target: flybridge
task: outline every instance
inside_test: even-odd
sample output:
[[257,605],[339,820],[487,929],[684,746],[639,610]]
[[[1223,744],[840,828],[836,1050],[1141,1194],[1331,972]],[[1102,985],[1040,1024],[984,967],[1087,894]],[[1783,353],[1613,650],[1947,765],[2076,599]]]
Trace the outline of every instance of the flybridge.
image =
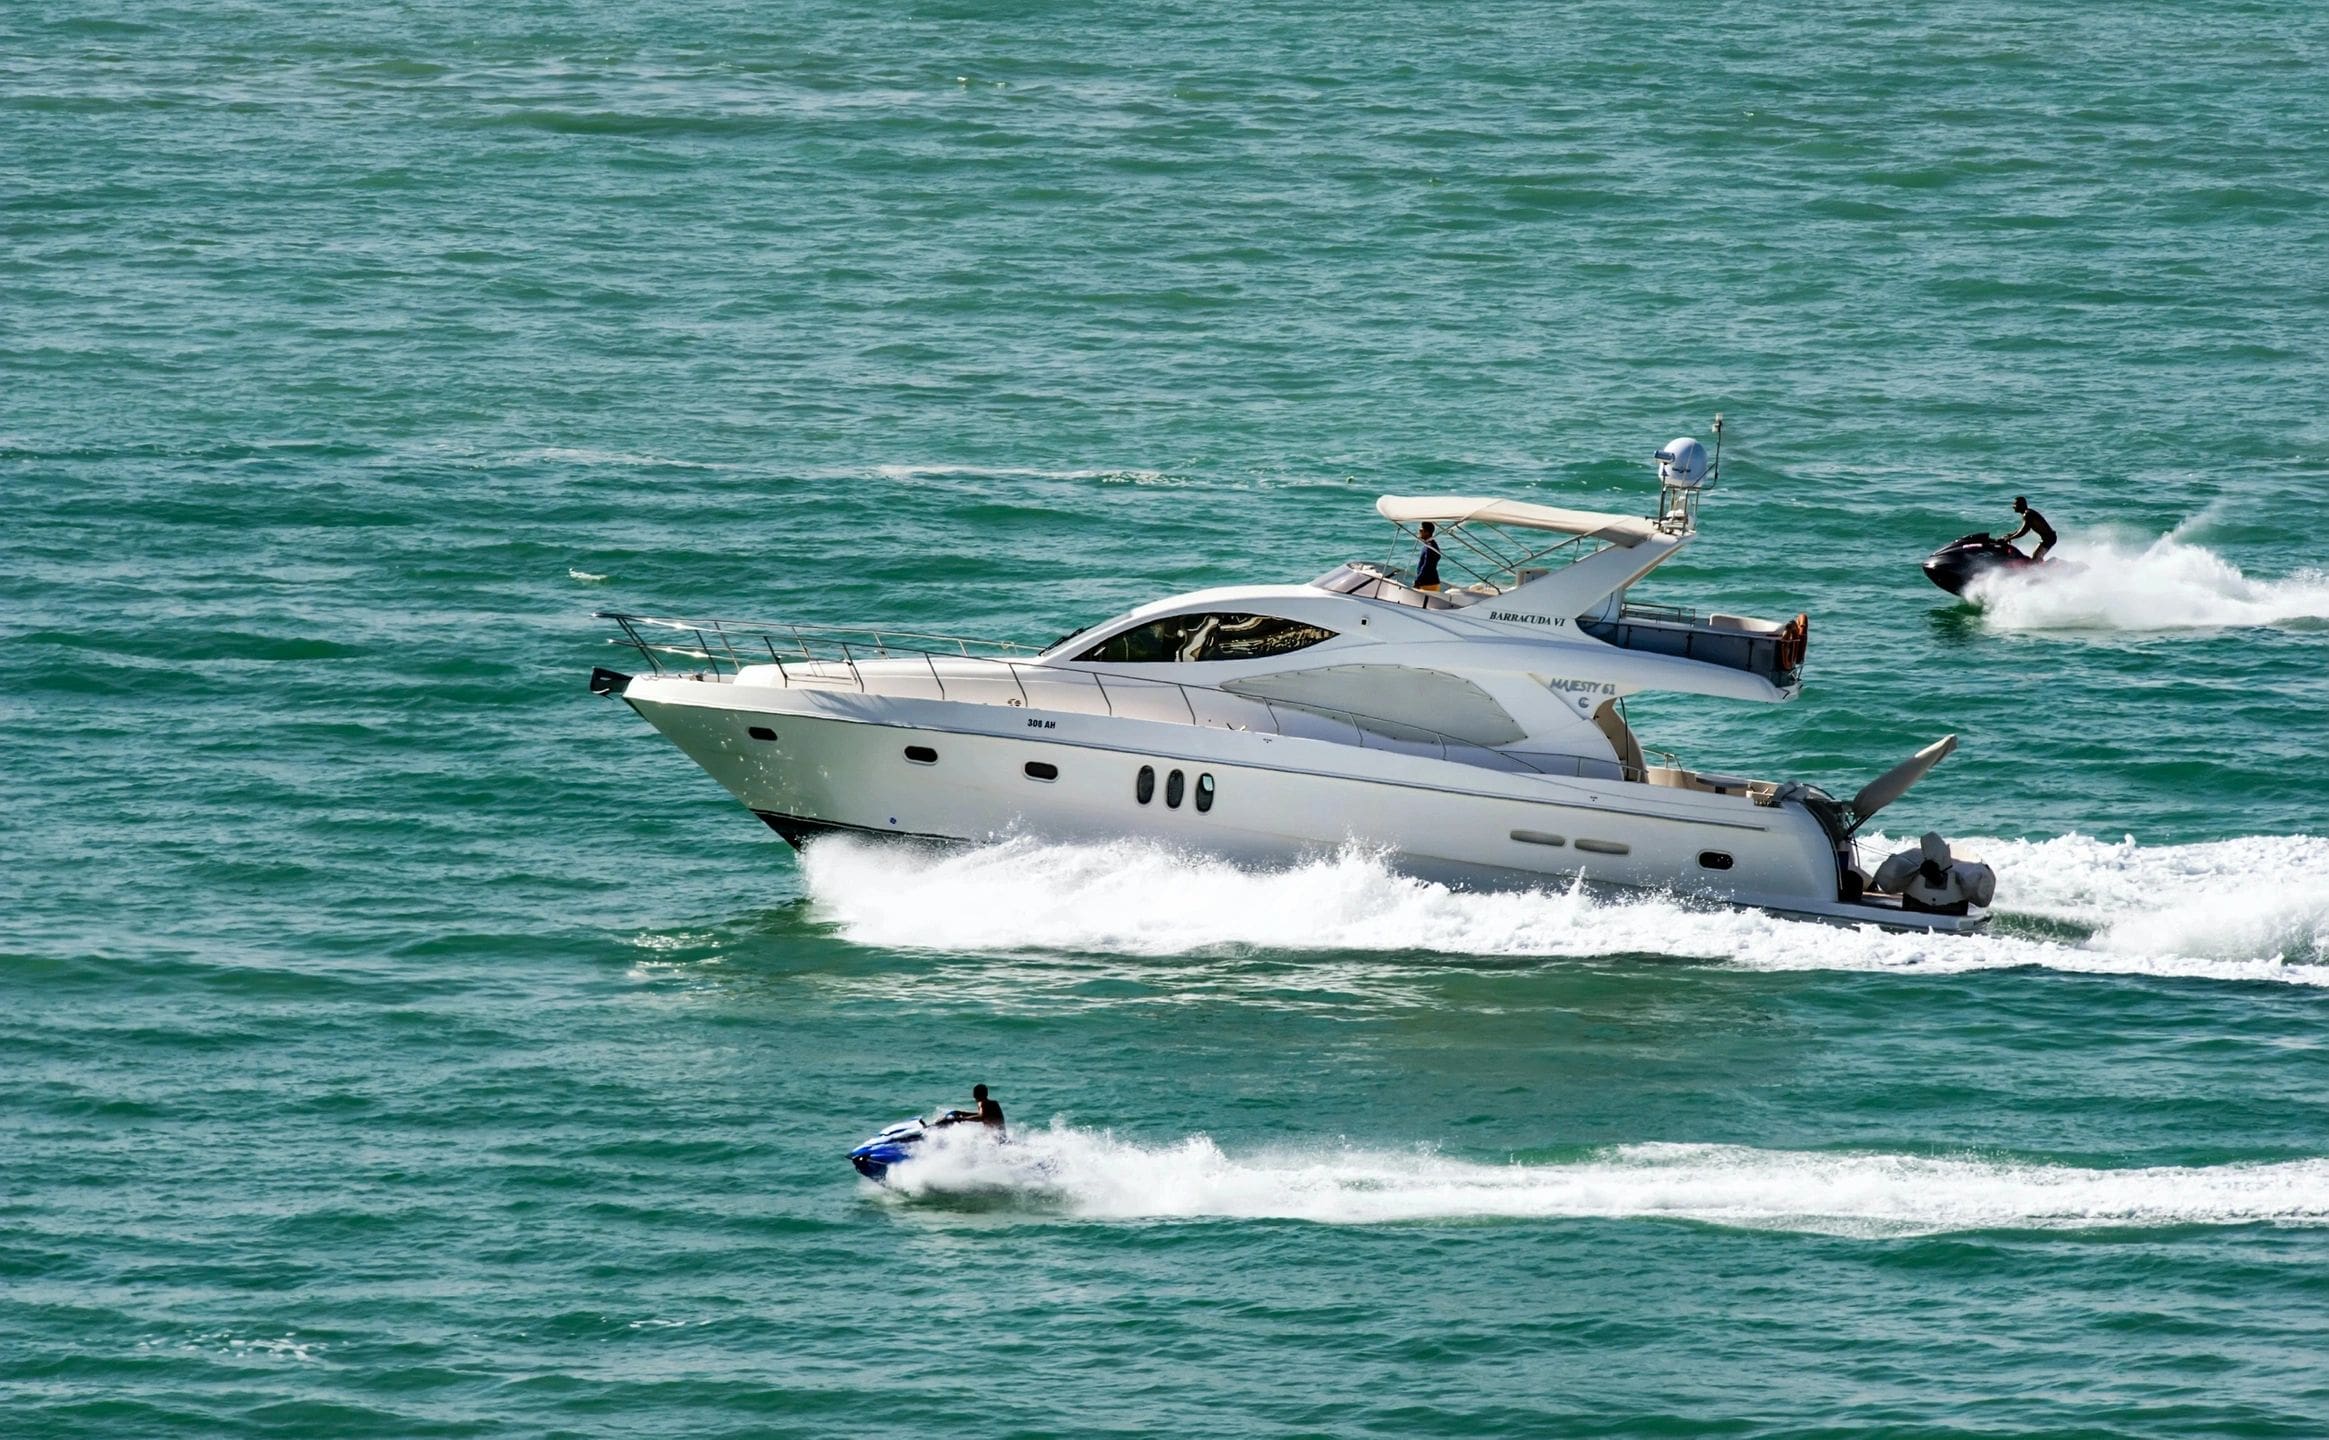
[[1421,526],[1431,525],[1446,580],[1438,583],[1408,567],[1353,560],[1310,583],[1334,593],[1435,610],[1462,610],[1492,599],[1500,602],[1475,617],[1559,628],[1660,563],[1690,538],[1689,532],[1664,528],[1657,521],[1477,496],[1383,496],[1375,506],[1421,554]]
[[[1528,586],[1559,568],[1585,571],[1591,578],[1560,586],[1559,606],[1515,605],[1493,619],[1521,619],[1524,611],[1563,617],[1578,614],[1637,579],[1695,536],[1699,496],[1718,479],[1723,418],[1714,417],[1715,455],[1693,437],[1678,437],[1655,453],[1661,490],[1656,514],[1647,518],[1476,495],[1384,496],[1377,501],[1377,512],[1421,544],[1421,527],[1432,526],[1439,561],[1472,577],[1473,583],[1452,591],[1419,584],[1421,594],[1446,594],[1450,608],[1470,603],[1462,596],[1502,595]],[[1589,584],[1614,577],[1596,593],[1586,593]],[[1564,537],[1547,544],[1535,537],[1549,534]],[[1640,552],[1612,559],[1611,551]]]
[[1452,496],[1405,497],[1385,495],[1376,504],[1382,517],[1402,525],[1429,523],[1439,526],[1477,524],[1558,533],[1626,546],[1637,545],[1659,533],[1658,523],[1634,517],[1576,510],[1484,497]]
[[1576,637],[1633,652],[1678,658],[1752,674],[1789,694],[1800,684],[1809,620],[1802,614],[1785,623],[1635,603],[1629,588],[1695,538],[1698,496],[1716,479],[1716,468],[1698,441],[1682,436],[1657,452],[1661,490],[1657,516],[1640,518],[1486,496],[1382,496],[1376,507],[1422,555],[1424,525],[1433,527],[1432,545],[1455,584],[1430,584],[1430,574],[1354,561],[1312,582],[1322,590],[1436,610],[1462,611],[1465,618],[1521,627],[1550,638]]

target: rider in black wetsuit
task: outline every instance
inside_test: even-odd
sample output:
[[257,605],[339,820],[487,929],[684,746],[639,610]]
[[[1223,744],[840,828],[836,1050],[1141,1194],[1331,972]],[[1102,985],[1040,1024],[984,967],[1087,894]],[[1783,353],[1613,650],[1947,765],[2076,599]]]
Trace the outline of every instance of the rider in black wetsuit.
[[2014,533],[2002,538],[2008,544],[2026,535],[2034,535],[2040,542],[2030,558],[2042,562],[2057,541],[2056,533],[2040,512],[2029,506],[2026,497],[2016,496],[2013,502],[2014,512],[2023,517],[2021,527]]
[[980,1083],[973,1086],[972,1095],[975,1105],[975,1109],[950,1111],[943,1119],[944,1123],[974,1122],[991,1128],[999,1139],[1004,1133],[1005,1124],[1003,1110],[999,1103],[989,1098],[987,1085]]

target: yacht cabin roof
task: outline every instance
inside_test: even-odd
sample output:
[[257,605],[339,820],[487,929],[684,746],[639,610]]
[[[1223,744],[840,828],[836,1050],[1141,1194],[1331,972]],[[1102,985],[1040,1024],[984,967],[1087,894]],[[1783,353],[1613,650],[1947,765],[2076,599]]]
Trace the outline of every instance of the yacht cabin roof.
[[1567,509],[1524,502],[1472,496],[1384,496],[1378,500],[1376,509],[1386,519],[1405,524],[1431,523],[1442,524],[1479,523],[1584,536],[1628,548],[1658,535],[1656,522],[1635,517]]

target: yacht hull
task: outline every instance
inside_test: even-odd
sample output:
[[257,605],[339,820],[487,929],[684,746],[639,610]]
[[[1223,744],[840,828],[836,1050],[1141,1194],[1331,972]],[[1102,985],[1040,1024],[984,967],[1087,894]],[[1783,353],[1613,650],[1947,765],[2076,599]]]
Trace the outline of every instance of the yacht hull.
[[1282,866],[1353,844],[1380,854],[1398,872],[1464,889],[1538,888],[1581,881],[1596,889],[1654,890],[1826,920],[1925,930],[1974,929],[1982,917],[1911,915],[1876,903],[1840,901],[1834,843],[1803,805],[1616,781],[1502,772],[1438,757],[1272,734],[1066,711],[661,675],[629,678],[621,696],[760,818],[795,846],[829,832],[973,845],[1022,834],[1078,843],[1137,837],[1254,866]]

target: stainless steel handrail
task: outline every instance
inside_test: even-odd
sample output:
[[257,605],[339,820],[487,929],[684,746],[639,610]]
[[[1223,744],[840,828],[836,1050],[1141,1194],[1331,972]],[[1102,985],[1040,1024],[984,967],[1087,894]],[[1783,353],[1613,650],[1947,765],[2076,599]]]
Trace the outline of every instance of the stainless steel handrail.
[[[1335,707],[1298,705],[1157,677],[1039,665],[1006,656],[970,653],[971,643],[1028,655],[1026,648],[1005,643],[840,626],[795,625],[789,622],[698,621],[596,611],[595,618],[613,621],[624,636],[609,643],[628,644],[659,674],[665,671],[658,654],[700,661],[724,679],[745,668],[732,637],[750,631],[788,687],[794,684],[794,666],[839,667],[860,693],[870,693],[855,650],[840,635],[877,636],[875,648],[884,659],[923,659],[940,699],[949,698],[935,658],[968,660],[1003,668],[1018,692],[1017,706],[1034,709],[1022,670],[1032,669],[1049,681],[1089,682],[1111,718],[1122,715],[1106,682],[1112,680],[1124,687],[1166,687],[1178,693],[1193,727],[1205,727],[1192,697],[1201,693],[1239,707],[1257,707],[1280,738],[1312,738],[1288,732],[1280,704],[1300,715],[1351,725],[1357,748],[1393,748],[1420,744],[1433,746],[1442,761],[1456,761],[1458,751],[1493,758],[1502,764],[1549,777],[1592,778],[1586,767],[1608,767],[1621,780],[1646,781],[1646,770],[1601,757],[1497,749],[1408,721]],[[643,625],[694,636],[695,646],[657,644],[639,633]],[[893,639],[929,639],[954,647],[952,651],[889,643]],[[770,634],[790,635],[796,655],[779,654]],[[1426,738],[1411,742],[1369,727],[1369,723]],[[817,654],[812,641],[828,637],[838,656]],[[813,679],[842,679],[829,672]],[[1242,729],[1249,727],[1224,723],[1219,728]],[[1548,768],[1539,761],[1559,762],[1559,768]],[[734,672],[721,669],[723,658]],[[718,649],[706,634],[718,637]]]
[[700,620],[655,617],[617,612],[595,612],[594,618],[607,619],[626,625],[645,625],[692,631],[708,625],[716,629],[790,634],[799,640],[806,636],[867,636],[880,648],[885,637],[913,641],[936,641],[968,657],[969,647],[1031,655],[1040,652],[1018,643],[901,630],[885,627],[834,625],[746,619]]

